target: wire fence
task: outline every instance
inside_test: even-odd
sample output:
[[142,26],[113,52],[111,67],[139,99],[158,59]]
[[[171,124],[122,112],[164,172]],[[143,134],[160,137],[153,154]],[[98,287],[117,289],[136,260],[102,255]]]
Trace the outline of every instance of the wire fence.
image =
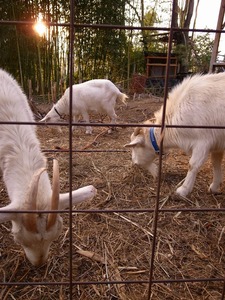
[[[205,267],[216,272],[208,272],[209,276],[204,272],[197,277],[188,276],[188,271],[184,276],[180,270],[185,263],[190,263],[187,259],[179,262],[179,256],[170,271],[166,265],[170,258],[165,256],[166,251],[172,256],[175,247],[180,248],[181,253],[187,251],[186,246],[182,245],[182,231],[172,231],[165,238],[162,231],[171,225],[164,221],[177,218],[177,228],[183,222],[183,218],[189,218],[196,221],[195,225],[200,227],[195,218],[204,214],[207,221],[208,214],[213,213],[215,223],[209,224],[205,221],[204,226],[214,227],[217,217],[223,220],[225,209],[217,198],[217,206],[196,207],[191,205],[181,205],[176,202],[164,207],[171,195],[168,191],[163,192],[164,184],[163,167],[164,157],[161,150],[158,160],[159,166],[159,175],[155,185],[154,193],[148,188],[148,201],[143,204],[138,200],[147,196],[140,196],[144,188],[140,179],[148,185],[149,181],[143,174],[137,177],[137,173],[130,178],[124,177],[124,181],[117,185],[118,192],[113,190],[108,179],[109,171],[99,167],[98,162],[107,154],[106,160],[112,159],[115,164],[122,162],[117,160],[122,155],[130,156],[129,151],[118,147],[119,143],[114,140],[107,144],[108,149],[104,148],[98,148],[84,149],[86,144],[79,149],[74,149],[74,143],[79,144],[81,139],[88,139],[84,136],[74,136],[72,126],[77,125],[81,131],[85,124],[73,123],[71,114],[67,124],[52,123],[52,127],[62,126],[68,128],[63,138],[67,141],[66,145],[53,149],[50,142],[43,145],[43,152],[52,157],[59,157],[63,152],[66,156],[64,172],[67,173],[67,186],[71,194],[74,187],[74,180],[85,182],[86,172],[93,172],[93,184],[97,183],[100,194],[105,191],[97,180],[103,176],[108,187],[108,192],[103,203],[95,202],[86,206],[74,209],[71,200],[69,211],[59,210],[63,218],[67,218],[66,225],[67,229],[56,243],[54,253],[63,252],[63,246],[68,250],[61,260],[61,264],[65,264],[67,272],[62,273],[57,277],[53,277],[60,269],[56,259],[42,269],[35,270],[29,265],[23,263],[22,268],[18,263],[14,267],[17,272],[20,268],[24,275],[19,278],[15,276],[8,278],[4,275],[8,268],[12,268],[11,273],[15,275],[11,262],[7,266],[7,256],[2,254],[8,249],[1,249],[0,270],[3,275],[0,279],[0,294],[3,299],[18,299],[18,290],[24,290],[24,300],[27,294],[32,299],[133,299],[221,299],[225,299],[225,279],[223,270],[217,271],[212,262],[202,255],[206,250],[200,246],[201,250],[192,247],[192,249]],[[76,28],[96,28],[128,30],[152,30],[167,31],[169,35],[167,58],[168,63],[170,59],[174,32],[188,29],[124,26],[91,24],[74,24],[74,12],[75,0],[70,0],[71,18],[69,24],[49,24],[56,26],[66,26],[70,28],[70,51],[69,55],[70,77],[70,88],[73,83],[73,71],[74,59],[73,55],[74,35]],[[96,244],[105,246],[106,252],[102,257],[108,257],[108,262],[104,261],[104,272],[100,270],[101,257],[92,251],[82,252],[81,247],[78,249],[85,260],[90,259],[90,264],[82,260],[80,266],[76,265],[77,256],[74,251],[77,240],[82,241],[88,236],[87,232],[92,229],[92,221],[96,226],[96,236],[91,236]],[[140,242],[137,236],[137,244],[132,240],[127,248],[121,249],[117,240],[121,234],[119,223],[121,219],[126,223],[131,232],[137,229],[143,232],[138,234],[143,242],[141,246],[144,253],[149,254],[143,258],[145,262],[145,270],[143,271],[142,258],[135,260],[135,251],[139,252],[136,245]],[[129,122],[113,125],[109,123],[91,123],[96,130],[108,126],[116,127],[122,130],[143,126],[141,122]],[[127,180],[134,181],[133,185],[140,193],[137,198],[135,193],[139,207],[129,207],[130,195],[124,186],[128,185]],[[83,172],[82,179],[73,176],[79,166],[74,163],[76,155],[84,155],[84,162],[90,161],[89,170],[83,165]],[[169,78],[169,64],[167,64],[164,84],[164,104],[162,130],[165,126],[165,115]],[[124,276],[119,266],[120,259],[126,261],[126,257],[129,256],[128,249],[134,253],[134,262],[127,262],[127,269],[131,275]],[[224,270],[224,250],[220,249],[221,257],[212,256]],[[7,21],[0,21],[0,25],[12,25],[27,24],[27,22]],[[74,225],[74,215],[84,220],[83,230],[79,228],[79,224]],[[109,247],[114,247],[119,252],[120,256],[112,258]],[[102,231],[106,231],[106,235],[111,236],[111,243],[105,244]],[[197,259],[194,259],[188,267],[191,275]],[[109,203],[111,198],[116,199],[116,206],[103,206]],[[2,228],[1,239],[4,240],[3,234],[8,234],[9,229]],[[219,241],[221,241],[223,235],[224,225],[221,226]],[[159,250],[162,244],[168,248],[165,252]],[[173,1],[172,20],[175,14],[175,1]],[[22,210],[18,213],[35,213],[35,211]],[[93,292],[81,288],[87,285]],[[37,126],[45,128],[45,124],[36,123]],[[225,130],[224,126],[218,127],[213,126],[219,130]],[[130,236],[122,236],[123,240],[129,240]],[[95,146],[97,140],[93,141],[89,139],[88,146],[90,141]],[[70,109],[72,106],[72,92],[70,98]],[[43,276],[43,280],[37,275],[39,271]],[[218,247],[224,248],[224,244],[218,243]],[[31,272],[37,276],[25,276]],[[104,228],[99,227],[101,222],[105,224]],[[111,267],[113,275],[108,276]],[[202,235],[195,231],[192,235]],[[199,198],[206,197],[202,192]],[[111,232],[115,226],[116,234]],[[198,30],[202,32],[207,32],[210,30]],[[130,217],[135,215],[135,221]],[[113,158],[108,156],[116,154]],[[11,249],[14,245],[12,239]],[[182,172],[177,168],[177,173]],[[190,223],[190,231],[193,227]],[[191,239],[188,247],[191,247]],[[31,293],[35,288],[35,294]],[[167,198],[162,196],[168,194]],[[49,211],[38,211],[45,213]],[[183,216],[180,220],[179,214]],[[113,164],[112,169],[116,168]],[[193,126],[193,130],[197,127]]]

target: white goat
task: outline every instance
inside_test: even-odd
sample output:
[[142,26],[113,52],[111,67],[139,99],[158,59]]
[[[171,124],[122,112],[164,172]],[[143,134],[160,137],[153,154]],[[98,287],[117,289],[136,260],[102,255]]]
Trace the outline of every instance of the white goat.
[[[95,79],[79,84],[73,85],[73,98],[72,109],[73,121],[78,122],[79,115],[81,115],[86,123],[90,123],[89,113],[103,113],[109,116],[112,124],[115,124],[117,116],[115,112],[115,105],[117,100],[119,100],[126,104],[126,98],[129,98],[125,94],[120,92],[120,91],[110,80],[102,79]],[[63,119],[62,115],[69,115],[69,104],[70,90],[71,89],[67,88],[64,94],[41,121],[42,122],[57,122]],[[86,133],[91,135],[92,130],[91,126],[86,126]]]
[[[0,167],[2,171],[3,177],[11,203],[9,205],[0,208],[0,222],[12,221],[12,231],[15,241],[22,246],[29,261],[36,266],[43,264],[47,259],[51,243],[58,238],[62,227],[62,218],[56,213],[28,213],[18,211],[30,210],[34,211],[39,210],[61,210],[69,207],[69,193],[59,194],[59,175],[58,164],[55,159],[53,163],[53,182],[52,189],[46,169],[46,160],[40,149],[39,142],[36,135],[35,126],[26,124],[6,124],[2,123],[0,126]],[[0,69],[0,122],[34,122],[34,118],[30,108],[26,97],[16,81],[6,72]],[[72,192],[72,204],[93,198],[96,193],[96,189],[92,186],[87,186]]]
[[[225,126],[225,73],[218,74],[196,75],[186,79],[180,84],[173,89],[169,95],[166,109],[165,126],[169,125],[212,126]],[[192,191],[197,173],[205,161],[210,153],[213,167],[213,180],[209,188],[212,193],[217,193],[222,182],[222,175],[221,166],[225,144],[225,129],[190,128],[165,128],[163,135],[163,152],[171,148],[179,148],[191,155],[189,162],[189,169],[183,184],[175,192],[182,196],[186,196]],[[157,168],[153,161],[156,157],[159,149],[161,132],[161,128],[153,127],[145,127],[141,128],[136,128],[131,136],[131,142],[124,146],[132,147],[132,162],[149,170],[155,178],[157,175]],[[162,124],[162,116],[163,106],[159,111],[155,113],[156,120],[154,124]],[[150,122],[146,122],[149,126],[154,125]]]

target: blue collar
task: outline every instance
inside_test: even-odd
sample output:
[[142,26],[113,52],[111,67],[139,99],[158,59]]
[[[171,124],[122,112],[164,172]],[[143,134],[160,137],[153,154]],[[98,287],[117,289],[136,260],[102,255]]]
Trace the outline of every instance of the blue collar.
[[154,131],[154,127],[150,127],[149,136],[150,136],[150,140],[154,149],[157,155],[158,153],[159,155],[160,150],[155,137]]

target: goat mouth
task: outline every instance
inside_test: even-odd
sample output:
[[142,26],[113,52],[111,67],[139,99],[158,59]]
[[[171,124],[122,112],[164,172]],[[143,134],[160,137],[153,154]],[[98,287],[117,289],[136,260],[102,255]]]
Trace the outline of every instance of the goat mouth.
[[47,260],[40,259],[40,260],[36,262],[32,262],[30,261],[31,264],[35,267],[43,267],[46,263]]

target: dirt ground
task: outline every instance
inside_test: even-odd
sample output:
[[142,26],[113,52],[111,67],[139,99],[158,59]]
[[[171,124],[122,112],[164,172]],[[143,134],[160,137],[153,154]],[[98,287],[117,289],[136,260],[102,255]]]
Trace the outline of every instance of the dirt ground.
[[[148,172],[132,167],[130,151],[123,146],[129,142],[132,128],[128,127],[119,127],[109,135],[104,127],[93,127],[93,135],[85,135],[85,127],[80,127],[73,133],[72,146],[73,150],[80,150],[72,154],[72,181],[73,189],[92,184],[99,190],[97,196],[91,201],[77,205],[76,209],[84,212],[73,212],[72,229],[72,246],[70,247],[69,221],[67,213],[63,214],[64,229],[58,240],[53,243],[48,262],[40,268],[35,268],[27,261],[21,248],[15,244],[10,233],[11,223],[0,224],[0,283],[9,282],[13,285],[0,285],[0,300],[15,299],[58,299],[71,299],[88,300],[114,300],[118,299],[143,300],[148,298],[149,267],[152,253],[152,238],[153,212],[144,210],[154,209],[157,196],[157,183]],[[212,177],[209,161],[206,163],[198,175],[193,192],[187,199],[181,199],[174,195],[177,184],[186,176],[188,157],[178,150],[173,150],[163,161],[160,197],[160,208],[176,210],[159,212],[154,263],[152,293],[151,299],[170,300],[197,299],[217,300],[222,299],[225,264],[224,252],[225,238],[224,211],[198,211],[199,208],[210,208],[217,209],[225,207],[224,200],[225,185],[222,189],[222,193],[216,196],[206,193]],[[38,126],[38,135],[49,162],[49,174],[52,175],[51,164],[52,158],[57,158],[60,166],[61,192],[69,191],[69,153],[64,151],[69,149],[69,132],[67,127],[62,127],[62,134],[54,127]],[[131,96],[127,108],[120,104],[116,107],[120,123],[139,123],[153,116],[153,112],[161,106],[160,99],[155,97],[142,98],[133,100]],[[7,204],[8,198],[1,179],[0,188],[1,198]],[[180,212],[178,208],[193,208],[193,211]],[[70,249],[72,249],[72,260],[70,260]],[[188,278],[191,282],[181,282]],[[48,111],[42,106],[40,109]]]

